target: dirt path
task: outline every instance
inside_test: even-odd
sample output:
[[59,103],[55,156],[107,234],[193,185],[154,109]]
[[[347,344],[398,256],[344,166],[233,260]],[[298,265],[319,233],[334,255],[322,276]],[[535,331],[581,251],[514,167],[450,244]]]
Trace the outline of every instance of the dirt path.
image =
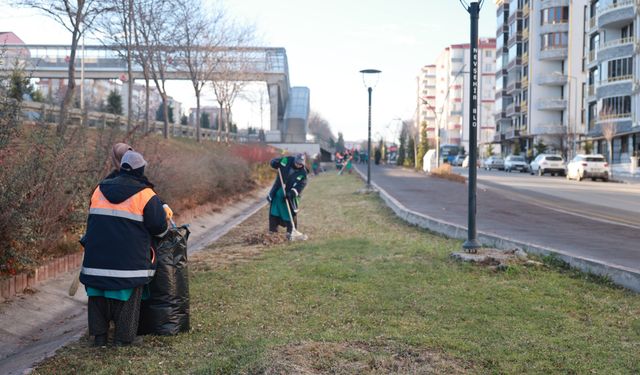
[[[70,272],[41,284],[31,293],[22,294],[0,305],[0,374],[21,374],[30,372],[33,365],[54,354],[56,350],[68,343],[79,339],[86,331],[86,295],[82,289],[73,297],[68,296],[67,291],[70,284],[76,276],[76,272]],[[212,207],[204,207],[180,218],[181,222],[188,222],[192,233],[189,240],[189,252],[193,254],[213,242],[261,208],[266,204],[265,196],[269,190],[259,190],[241,201],[227,205],[224,210],[216,210]]]

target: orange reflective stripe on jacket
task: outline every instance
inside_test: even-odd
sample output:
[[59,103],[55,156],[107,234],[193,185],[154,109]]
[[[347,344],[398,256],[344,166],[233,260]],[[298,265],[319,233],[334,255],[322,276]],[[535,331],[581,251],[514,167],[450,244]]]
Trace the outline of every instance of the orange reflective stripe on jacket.
[[125,218],[136,221],[142,222],[143,218],[144,208],[151,198],[156,195],[152,189],[146,188],[130,197],[123,202],[116,204],[109,202],[98,187],[94,192],[91,199],[90,214],[112,216]]

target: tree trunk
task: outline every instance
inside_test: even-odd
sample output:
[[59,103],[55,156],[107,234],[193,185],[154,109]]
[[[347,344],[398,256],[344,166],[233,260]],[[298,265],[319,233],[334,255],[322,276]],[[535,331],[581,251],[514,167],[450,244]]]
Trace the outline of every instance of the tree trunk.
[[150,118],[149,120],[150,104],[150,82],[148,78],[145,73],[145,108],[144,129],[144,133],[150,132],[149,131],[149,124]]
[[225,131],[225,141],[228,145],[229,141],[229,135],[231,123],[230,118],[230,107],[227,107],[225,110],[226,113],[225,114],[226,119],[225,124],[226,122]]
[[613,148],[612,139],[610,140],[608,140],[609,156],[610,174],[610,179],[613,179]]
[[196,141],[200,143],[200,137],[201,113],[200,94],[199,89],[195,91],[196,96],[196,100],[197,104],[196,109],[196,122],[195,126],[196,132]]
[[163,121],[164,119],[163,126],[163,137],[166,139],[170,138],[169,137],[169,116],[167,95],[165,93],[161,93],[162,100],[163,106]]
[[221,140],[221,134],[223,123],[223,106],[222,102],[218,101],[219,107],[218,121],[217,138],[217,142],[220,142]]
[[72,33],[72,44],[69,58],[68,73],[68,79],[67,90],[60,107],[60,112],[58,126],[55,133],[59,136],[63,136],[66,130],[68,110],[69,106],[72,102],[76,85],[75,82],[75,59],[77,47],[80,35],[78,23],[77,21],[82,19],[80,8],[79,13],[76,18],[76,26]]

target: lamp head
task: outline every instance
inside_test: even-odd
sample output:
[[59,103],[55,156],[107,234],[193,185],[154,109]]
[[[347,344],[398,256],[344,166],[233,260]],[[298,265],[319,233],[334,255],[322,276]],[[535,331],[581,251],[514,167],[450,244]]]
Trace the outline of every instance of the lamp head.
[[366,88],[372,88],[376,86],[379,77],[379,73],[381,73],[381,71],[376,69],[365,69],[360,71],[362,74],[363,82]]

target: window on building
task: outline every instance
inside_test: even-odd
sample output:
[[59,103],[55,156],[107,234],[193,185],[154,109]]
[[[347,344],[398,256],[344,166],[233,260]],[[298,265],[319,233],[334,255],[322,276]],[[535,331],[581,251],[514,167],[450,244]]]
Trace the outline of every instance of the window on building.
[[547,33],[541,35],[541,48],[542,50],[559,48],[563,48],[568,46],[568,32],[557,32],[555,33]]
[[622,39],[626,38],[631,37],[634,35],[633,32],[633,23],[629,23],[631,24],[627,25],[622,28],[621,29],[621,37]]
[[541,25],[550,24],[567,23],[569,16],[569,6],[561,6],[559,7],[554,7],[543,9],[541,11]]
[[631,57],[615,60],[611,60],[607,62],[607,76],[608,80],[619,80],[628,77],[632,76],[633,72],[633,58]]
[[602,103],[603,112],[607,115],[611,115],[630,114],[631,110],[631,100],[630,96],[622,96],[618,97],[603,98]]

